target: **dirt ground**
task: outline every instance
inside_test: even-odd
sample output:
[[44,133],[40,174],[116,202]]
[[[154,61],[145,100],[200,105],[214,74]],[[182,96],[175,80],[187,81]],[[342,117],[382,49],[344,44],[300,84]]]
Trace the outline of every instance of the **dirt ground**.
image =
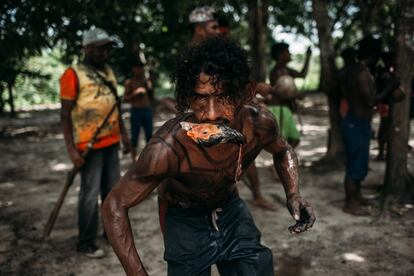
[[[263,192],[267,198],[278,203],[279,207],[276,212],[265,211],[250,204],[251,194],[247,187],[241,182],[239,186],[242,198],[247,201],[257,224],[263,235],[262,242],[273,251],[276,275],[288,276],[309,275],[329,276],[334,275],[414,275],[414,212],[410,205],[402,216],[392,215],[377,221],[374,215],[367,217],[354,217],[341,212],[344,201],[344,194],[342,185],[343,168],[327,169],[311,167],[311,163],[321,158],[326,150],[327,117],[326,106],[319,96],[313,96],[304,102],[305,111],[302,117],[304,137],[297,151],[301,161],[301,194],[313,205],[318,219],[312,230],[300,235],[290,235],[287,229],[293,222],[285,206],[285,200],[281,184],[275,181],[269,169],[271,158],[270,154],[262,153],[257,160]],[[49,240],[42,242],[40,238],[44,225],[65,180],[65,174],[71,167],[60,130],[58,109],[20,112],[16,119],[0,118],[0,275],[124,275],[123,270],[111,247],[102,240],[97,242],[109,253],[104,259],[92,260],[76,253],[75,248],[77,236],[77,196],[79,189],[79,178],[68,194]],[[144,203],[129,212],[136,244],[149,275],[166,275],[166,264],[163,259],[163,241],[159,228],[155,192]],[[377,191],[382,182],[385,164],[374,160],[377,144],[373,140],[369,175],[364,184],[363,193],[373,198],[378,196]],[[158,111],[155,121],[156,128],[172,115]],[[122,156],[123,173],[130,164],[129,156]],[[414,174],[414,157],[409,153],[409,170]]]

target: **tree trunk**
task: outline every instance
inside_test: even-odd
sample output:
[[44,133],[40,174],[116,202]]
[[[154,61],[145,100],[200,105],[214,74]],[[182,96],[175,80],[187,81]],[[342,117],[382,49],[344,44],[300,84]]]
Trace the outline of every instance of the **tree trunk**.
[[266,0],[255,0],[248,3],[249,11],[249,38],[252,60],[253,58],[253,76],[257,82],[266,81],[267,66],[266,61],[266,39],[267,17],[267,11],[268,5]]
[[14,100],[13,91],[13,85],[12,83],[8,83],[8,103],[10,107],[10,112],[11,116],[14,116],[15,114]]
[[357,0],[356,3],[360,10],[359,15],[360,23],[361,27],[364,37],[370,35],[373,31],[375,17],[376,18],[384,1],[382,0],[377,0],[370,2],[369,2],[362,0]]
[[411,83],[414,67],[414,0],[407,0],[405,1],[398,1],[398,15],[396,25],[397,26],[396,47],[397,62],[396,75],[400,78],[401,84],[400,88],[405,92],[405,99],[401,102],[391,104],[390,117],[391,122],[390,131],[390,139],[388,143],[388,151],[386,167],[386,172],[384,184],[383,197],[385,200],[385,208],[391,204],[405,202],[410,194],[409,185],[412,185],[410,175],[407,168],[407,156],[409,132],[409,111],[411,88]]
[[317,26],[319,41],[321,71],[320,80],[320,89],[328,96],[329,114],[329,119],[330,127],[328,135],[328,143],[326,156],[327,160],[336,160],[340,161],[343,157],[343,145],[340,127],[339,102],[339,92],[336,87],[337,81],[337,69],[335,63],[335,54],[334,43],[331,34],[331,20],[329,17],[327,8],[328,4],[328,0],[313,0],[313,16]]
[[3,91],[4,87],[0,85],[0,114],[1,116],[4,112],[4,104],[3,95]]

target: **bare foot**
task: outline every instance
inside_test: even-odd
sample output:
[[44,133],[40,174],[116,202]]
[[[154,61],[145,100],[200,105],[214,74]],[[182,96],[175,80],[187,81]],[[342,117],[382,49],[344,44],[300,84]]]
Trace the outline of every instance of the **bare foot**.
[[368,216],[370,215],[369,211],[361,206],[357,205],[349,207],[347,207],[345,206],[342,210],[346,213],[356,216]]
[[253,205],[260,208],[272,211],[276,211],[277,209],[277,205],[266,200],[265,198],[261,197],[256,197],[252,202]]

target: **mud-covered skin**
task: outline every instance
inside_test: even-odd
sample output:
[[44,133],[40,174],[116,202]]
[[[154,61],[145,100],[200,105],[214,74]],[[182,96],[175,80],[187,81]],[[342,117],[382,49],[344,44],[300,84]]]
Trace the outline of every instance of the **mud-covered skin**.
[[[196,144],[181,128],[179,123],[184,121],[197,123],[196,118],[192,113],[185,113],[171,120],[161,127],[150,141],[141,154],[139,159],[120,181],[105,201],[103,208],[104,225],[111,243],[122,263],[128,275],[147,275],[140,261],[134,244],[127,213],[128,209],[143,201],[155,188],[159,185],[159,197],[170,204],[189,208],[210,209],[216,207],[226,199],[228,193],[236,189],[234,178],[236,170],[239,147],[233,143],[221,144],[211,147],[204,147]],[[273,154],[276,168],[286,192],[288,208],[299,222],[299,215],[302,220],[289,230],[293,233],[299,233],[311,227],[315,219],[310,206],[299,196],[298,183],[297,158],[293,150],[279,135],[277,125],[271,113],[264,107],[257,108],[250,106],[244,106],[238,113],[233,128],[241,132],[246,137],[246,143],[243,147],[242,160],[242,168],[244,172],[249,167],[259,153],[263,149]]]
[[[103,217],[105,230],[114,250],[128,275],[147,275],[136,250],[128,217],[128,209],[143,201],[153,189],[159,186],[160,220],[162,227],[166,205],[174,205],[195,210],[212,211],[221,205],[236,188],[236,182],[242,171],[246,171],[263,148],[273,155],[275,166],[285,190],[288,207],[296,221],[301,222],[289,230],[293,233],[299,233],[311,227],[315,220],[313,211],[299,194],[297,163],[296,155],[287,142],[280,138],[278,127],[272,114],[264,107],[256,108],[244,105],[249,100],[254,88],[245,78],[249,71],[245,53],[231,41],[213,39],[187,50],[188,56],[182,56],[176,71],[178,72],[176,93],[180,110],[192,109],[193,113],[184,113],[169,121],[160,128],[144,149],[139,158],[108,196],[103,204]],[[218,125],[224,124],[241,133],[247,141],[242,147],[233,143],[224,143],[209,147],[198,145],[180,126],[181,122]],[[244,77],[231,70],[237,60]],[[217,50],[225,54],[219,59],[215,59]],[[193,68],[189,73],[187,68]],[[199,59],[204,60],[201,64]]]

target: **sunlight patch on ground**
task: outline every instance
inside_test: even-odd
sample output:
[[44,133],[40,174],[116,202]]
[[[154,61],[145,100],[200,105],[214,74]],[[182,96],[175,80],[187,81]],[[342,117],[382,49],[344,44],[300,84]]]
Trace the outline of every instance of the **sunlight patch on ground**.
[[52,170],[55,171],[65,171],[71,168],[70,164],[68,163],[59,163],[52,165]]
[[304,157],[309,157],[315,155],[321,154],[326,152],[326,148],[325,146],[323,147],[318,147],[311,149],[300,149],[296,150],[299,156]]
[[4,182],[6,183],[1,183],[0,185],[0,189],[11,189],[15,187],[15,184],[10,182]]
[[166,121],[157,121],[159,122],[154,122],[153,126],[156,128],[160,127],[166,123]]
[[50,135],[49,137],[57,139],[64,139],[64,137],[62,133],[60,133],[58,134]]
[[305,124],[302,127],[302,131],[306,134],[308,134],[310,132],[315,132],[313,131],[320,132],[326,132],[328,128],[328,126],[321,126]]
[[308,140],[303,140],[305,141],[300,141],[300,145],[301,147],[308,146],[312,146],[311,142]]
[[25,127],[17,129],[16,129],[10,132],[11,136],[21,135],[27,133],[38,132],[39,130],[39,128],[37,127]]
[[273,160],[271,157],[269,160],[269,156],[264,156],[264,154],[260,154],[255,160],[255,163],[256,167],[268,167],[273,165]]
[[360,262],[364,262],[366,261],[364,257],[361,256],[356,253],[351,252],[349,253],[345,253],[343,254],[343,258],[348,261]]
[[66,201],[66,204],[69,205],[77,205],[78,201],[78,196],[69,196]]
[[8,207],[13,205],[15,203],[12,201],[0,201],[0,208],[3,207]]

